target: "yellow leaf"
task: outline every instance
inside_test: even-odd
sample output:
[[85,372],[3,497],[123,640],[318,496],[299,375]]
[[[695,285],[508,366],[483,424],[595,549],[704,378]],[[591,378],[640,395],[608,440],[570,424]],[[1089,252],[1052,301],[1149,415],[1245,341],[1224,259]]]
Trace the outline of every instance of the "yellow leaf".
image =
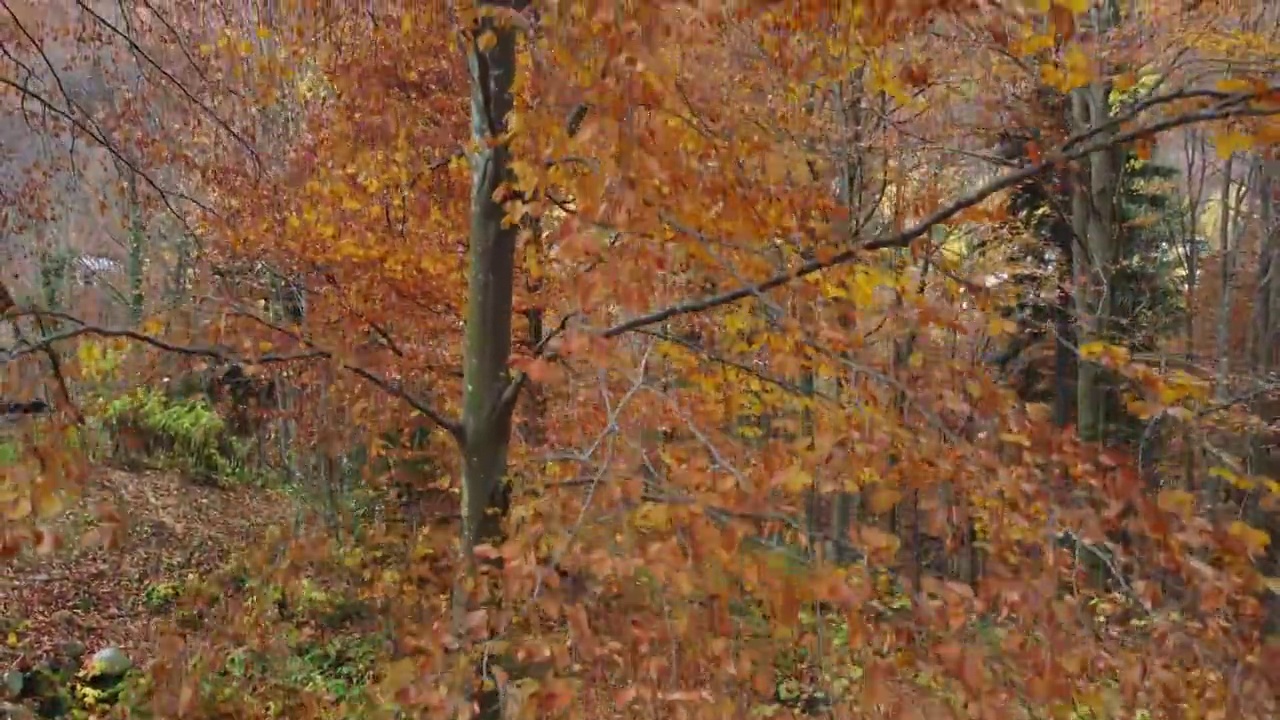
[[1005,318],[996,317],[989,322],[988,329],[988,334],[994,336],[1006,335],[1015,333],[1018,329],[1015,321]]
[[1230,535],[1239,539],[1245,544],[1246,550],[1250,556],[1262,553],[1270,543],[1271,539],[1266,531],[1253,527],[1241,521],[1233,521],[1228,529]]
[[1023,435],[1014,433],[1001,433],[998,438],[1003,442],[1018,445],[1026,448],[1030,448],[1032,444],[1029,438]]
[[148,335],[158,335],[164,332],[164,322],[161,318],[153,317],[145,321],[142,328],[144,333]]
[[486,31],[481,34],[477,40],[477,48],[482,52],[486,52],[493,48],[497,43],[497,39],[496,34],[492,31]]
[[1072,44],[1065,53],[1064,62],[1066,70],[1066,82],[1069,88],[1082,87],[1092,82],[1094,78],[1093,65],[1090,59],[1078,44]]
[[536,280],[544,276],[539,259],[538,247],[532,243],[528,243],[525,247],[525,270],[529,277]]
[[1021,41],[1017,47],[1018,52],[1024,56],[1033,55],[1047,49],[1054,47],[1055,39],[1052,34],[1035,34]]
[[812,486],[813,480],[809,474],[798,466],[792,466],[775,476],[773,486],[778,487],[788,494],[799,494],[807,490]]
[[1218,466],[1210,469],[1209,474],[1212,477],[1216,477],[1221,479],[1235,487],[1245,490],[1252,490],[1256,485],[1251,479],[1240,476],[1229,468]]
[[902,497],[902,493],[895,489],[883,487],[877,487],[872,491],[867,499],[867,508],[874,514],[883,514],[887,513],[895,507]]
[[1060,64],[1051,61],[1044,63],[1041,67],[1042,82],[1060,91],[1065,92],[1090,84],[1094,79],[1094,73],[1093,64],[1089,57],[1078,44],[1072,44],[1066,50]]
[[1096,361],[1108,356],[1118,357],[1116,359],[1124,359],[1123,356],[1127,355],[1127,350],[1101,341],[1091,341],[1081,345],[1079,349],[1080,358],[1085,360]]
[[671,520],[669,509],[665,504],[646,502],[636,509],[632,515],[632,525],[639,530],[660,530],[669,528]]
[[1235,153],[1249,150],[1255,145],[1252,137],[1248,135],[1237,131],[1223,134],[1216,137],[1214,141],[1216,153],[1222,159],[1226,159]]
[[6,511],[5,516],[8,520],[15,521],[20,521],[30,516],[33,511],[33,506],[30,497],[23,496],[17,499]]
[[1054,4],[1067,10],[1077,15],[1082,14],[1088,11],[1090,7],[1090,0],[1055,0]]
[[1254,83],[1246,79],[1240,78],[1230,78],[1221,80],[1216,83],[1216,89],[1221,92],[1228,93],[1250,93],[1254,91]]
[[46,488],[35,493],[34,503],[36,513],[40,518],[45,519],[52,517],[58,514],[62,511],[64,506],[61,498],[58,493],[51,488]]
[[1044,422],[1049,420],[1052,416],[1052,408],[1046,403],[1028,403],[1025,407],[1026,414],[1032,421],[1039,422]]
[[1168,489],[1160,492],[1157,497],[1157,506],[1161,511],[1177,514],[1184,517],[1189,516],[1195,506],[1195,498],[1190,492],[1174,489]]

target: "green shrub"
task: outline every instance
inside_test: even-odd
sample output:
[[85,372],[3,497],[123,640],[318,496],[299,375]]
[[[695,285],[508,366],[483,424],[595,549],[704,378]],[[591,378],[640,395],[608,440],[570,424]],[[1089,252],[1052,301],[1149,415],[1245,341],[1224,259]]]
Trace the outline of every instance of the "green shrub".
[[9,440],[0,441],[0,467],[6,467],[17,464],[22,455],[22,451],[20,447],[16,442]]
[[246,479],[244,459],[247,454],[247,444],[244,440],[232,437],[225,421],[205,398],[171,398],[156,390],[143,387],[107,403],[101,415],[106,429],[112,437],[114,454],[122,460],[131,461],[150,459],[201,480]]
[[184,590],[181,584],[174,582],[161,582],[146,586],[143,595],[143,603],[148,610],[153,613],[160,613],[172,607]]

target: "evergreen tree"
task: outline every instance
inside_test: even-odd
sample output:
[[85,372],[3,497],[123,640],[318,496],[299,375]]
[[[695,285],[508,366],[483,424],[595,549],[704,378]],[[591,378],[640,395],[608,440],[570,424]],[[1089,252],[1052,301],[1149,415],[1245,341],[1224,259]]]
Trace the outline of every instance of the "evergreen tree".
[[[1025,400],[1054,403],[1060,424],[1069,416],[1074,394],[1074,309],[1070,293],[1074,235],[1069,215],[1070,189],[1065,177],[1051,174],[1022,183],[1009,198],[1008,212],[1020,221],[1033,241],[1023,244],[1012,260],[1025,269],[1008,278],[1019,288],[1017,303],[1006,312],[1018,319],[1021,334],[994,360],[1004,369],[1018,367],[1017,377],[1011,378]],[[1186,312],[1178,251],[1180,199],[1171,180],[1177,177],[1177,170],[1142,159],[1131,149],[1126,152],[1123,178],[1117,203],[1122,260],[1111,276],[1114,310],[1111,340],[1136,352],[1155,350],[1161,337],[1180,327]],[[1120,391],[1109,392],[1107,417],[1112,418],[1107,436],[1116,439],[1132,439],[1142,428],[1126,414]],[[1058,340],[1057,352],[1038,354],[1035,359],[1025,359],[1026,350],[1040,342]],[[1044,359],[1053,356],[1052,368]]]
[[1121,222],[1122,264],[1113,273],[1115,300],[1115,339],[1136,351],[1151,351],[1156,349],[1159,338],[1180,327],[1187,312],[1181,278],[1181,262],[1178,255],[1180,199],[1174,188],[1177,170],[1140,158],[1132,150],[1127,154],[1118,206],[1118,216]]

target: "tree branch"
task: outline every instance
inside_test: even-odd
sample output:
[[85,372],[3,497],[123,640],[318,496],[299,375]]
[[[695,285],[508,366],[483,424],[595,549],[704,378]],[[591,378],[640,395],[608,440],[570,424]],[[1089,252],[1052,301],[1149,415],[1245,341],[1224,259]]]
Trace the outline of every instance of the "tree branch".
[[[527,384],[528,376],[523,372],[517,372],[514,378],[508,383],[495,407],[491,410],[495,414],[503,412],[509,412],[513,410],[520,391]],[[562,318],[557,326],[543,338],[533,350],[532,355],[536,358],[541,357],[546,354],[551,342],[565,332],[570,321],[576,314],[571,312]]]
[[[903,231],[868,241],[823,260],[816,259],[805,262],[797,268],[774,276],[756,285],[744,286],[722,293],[678,304],[624,321],[599,331],[600,336],[610,338],[666,321],[674,317],[696,313],[730,304],[788,284],[793,281],[831,268],[850,263],[866,251],[906,247],[913,241],[925,235],[935,226],[982,202],[993,195],[1046,172],[1065,163],[1104,149],[1136,140],[1147,138],[1178,127],[1234,117],[1279,115],[1280,108],[1249,108],[1241,105],[1249,100],[1262,98],[1262,93],[1243,93],[1229,96],[1233,100],[1224,102],[1213,108],[1160,121],[1095,142],[1082,144],[1076,138],[1069,139],[1063,146],[1074,150],[1060,151],[1044,160],[998,178],[933,213],[916,225]],[[1278,86],[1269,92],[1280,91]]]
[[245,139],[209,106],[194,95],[181,81],[159,64],[128,34],[116,27],[81,0],[77,0],[77,6],[89,15],[98,23],[123,40],[135,54],[158,72],[188,100],[208,116],[246,150],[252,160],[258,178],[262,178],[263,170],[262,161],[251,144]]
[[60,319],[74,324],[71,328],[46,337],[34,343],[28,342],[9,351],[7,356],[14,358],[51,348],[56,343],[84,336],[125,338],[173,353],[207,358],[223,362],[247,365],[268,365],[311,360],[333,360],[342,368],[406,403],[455,437],[461,437],[462,427],[460,423],[446,416],[403,388],[399,382],[386,379],[363,367],[346,361],[338,360],[332,352],[313,346],[310,351],[287,354],[272,353],[247,357],[236,355],[223,348],[211,346],[189,346],[176,344],[141,332],[124,328],[110,328],[86,324],[72,316],[62,313],[32,310],[14,314]]

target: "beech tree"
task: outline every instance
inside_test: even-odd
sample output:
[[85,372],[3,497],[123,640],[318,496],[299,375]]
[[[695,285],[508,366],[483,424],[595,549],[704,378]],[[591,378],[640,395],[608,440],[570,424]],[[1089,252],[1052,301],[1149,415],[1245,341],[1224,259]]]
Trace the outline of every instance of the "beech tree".
[[[51,523],[74,488],[129,434],[171,432],[144,414],[180,403],[173,376],[201,378],[204,410],[222,418],[211,463],[323,499],[329,520],[248,542],[242,564],[277,596],[239,585],[205,592],[201,612],[227,618],[180,642],[169,633],[142,693],[160,716],[360,716],[601,717],[893,716],[1052,717],[1274,717],[1276,481],[1260,464],[1277,387],[1265,354],[1275,323],[1274,147],[1280,136],[1276,41],[1248,2],[1173,8],[1160,3],[574,3],[479,0],[338,7],[302,3],[11,4],[0,42],[5,123],[42,114],[30,137],[61,139],[67,151],[47,162],[74,177],[82,145],[113,161],[121,182],[102,180],[124,243],[120,312],[95,314],[87,289],[60,306],[38,300],[27,278],[4,278],[5,368],[55,381],[53,429],[29,433],[4,485],[6,553],[53,547]],[[1132,241],[1149,217],[1131,210],[1140,163],[1166,157],[1195,128],[1221,157],[1216,287],[1194,252],[1152,248],[1192,327],[1139,328]],[[366,602],[388,638],[349,697],[245,668],[329,628],[298,618],[319,583]],[[117,66],[101,80],[117,94],[108,112],[87,109],[58,81],[93,58]],[[1050,341],[1052,393],[1016,392],[1006,371],[1037,339]],[[1171,200],[1188,249],[1210,224],[1169,175],[1144,188]],[[429,498],[398,518],[387,497],[394,486]],[[56,206],[60,190],[38,178],[14,192]],[[103,512],[95,541],[119,537],[125,507]],[[1108,429],[1120,411],[1136,431],[1121,439]],[[1257,156],[1255,177],[1242,184],[1233,168]],[[44,60],[53,46],[75,50],[62,65]],[[1213,353],[1191,347],[1212,328]],[[23,223],[49,230],[33,209]]]

